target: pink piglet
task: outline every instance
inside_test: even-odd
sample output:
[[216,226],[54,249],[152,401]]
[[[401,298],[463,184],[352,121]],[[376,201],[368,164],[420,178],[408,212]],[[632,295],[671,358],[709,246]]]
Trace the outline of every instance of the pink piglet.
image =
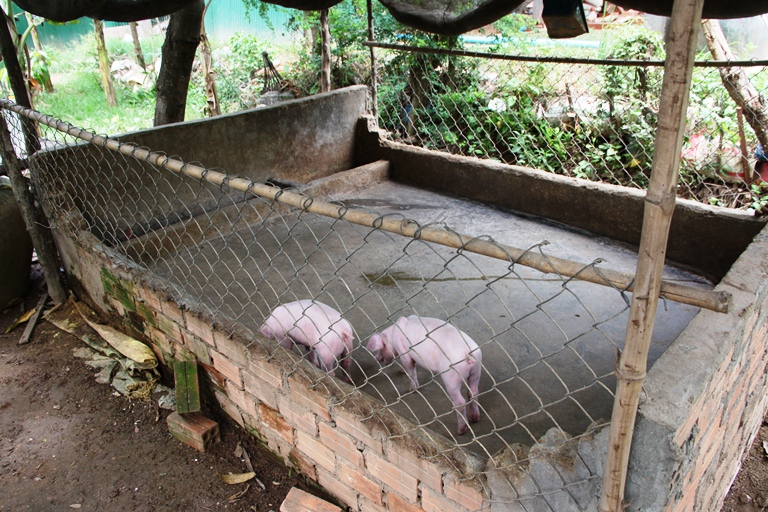
[[[481,416],[476,397],[479,391],[479,383],[482,365],[482,352],[474,340],[451,324],[439,319],[412,315],[408,317],[400,317],[397,322],[382,331],[371,336],[366,346],[369,351],[377,352],[376,357],[380,363],[390,364],[397,356],[410,378],[410,390],[414,391],[418,386],[416,364],[436,374],[440,374],[448,394],[455,406],[458,419],[458,435],[464,434],[467,430],[467,419],[471,422],[477,422]],[[467,384],[467,400],[462,395],[462,384]]]
[[354,333],[351,324],[341,317],[340,313],[326,304],[313,300],[300,300],[278,306],[273,310],[260,329],[260,333],[266,337],[276,341],[290,351],[296,343],[309,349],[308,358],[313,365],[329,373],[333,373],[338,363],[342,369],[342,380],[351,383],[350,375],[351,359],[348,357],[353,348]]

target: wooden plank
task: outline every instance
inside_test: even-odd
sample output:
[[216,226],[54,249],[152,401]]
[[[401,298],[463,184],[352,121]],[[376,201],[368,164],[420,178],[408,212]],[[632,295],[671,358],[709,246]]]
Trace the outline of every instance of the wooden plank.
[[198,368],[195,361],[186,361],[186,375],[187,396],[188,404],[188,412],[198,412],[201,410],[200,397],[200,392],[198,376]]
[[187,384],[186,361],[175,361],[174,366],[175,393],[176,397],[176,411],[181,414],[188,413],[189,411],[188,390]]
[[48,299],[48,295],[46,292],[41,298],[36,307],[36,311],[35,312],[28,322],[24,332],[22,336],[18,341],[18,345],[23,345],[28,343],[31,339],[32,334],[37,323],[45,306],[45,304]]

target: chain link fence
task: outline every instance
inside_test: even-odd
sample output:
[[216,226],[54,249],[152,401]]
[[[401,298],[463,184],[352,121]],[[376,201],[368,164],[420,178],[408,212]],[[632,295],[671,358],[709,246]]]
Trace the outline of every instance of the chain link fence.
[[[659,99],[663,74],[663,61],[611,60],[522,55],[517,56],[375,43],[368,44],[376,48],[382,82],[378,91],[380,124],[393,140],[422,147],[533,168],[567,176],[637,188],[646,188],[650,176]],[[752,87],[742,91],[745,101],[768,109],[768,62],[743,62],[734,68],[719,68],[703,63],[694,69],[686,136],[682,153],[678,196],[724,207],[760,210],[765,202],[758,172],[763,168],[768,181],[768,162],[759,148],[754,129],[738,112],[739,108],[723,85],[723,74],[735,83],[733,69],[742,70]],[[757,164],[761,153],[764,164]]]
[[[540,476],[496,496],[499,501],[517,501],[558,511],[557,501],[565,499],[584,510],[592,496],[588,486],[600,484],[599,463],[584,456],[578,444],[609,420],[614,396],[616,353],[622,349],[629,307],[630,277],[599,267],[599,258],[585,265],[560,259],[533,227],[496,210],[389,183],[327,202],[305,190],[271,186],[107,138],[4,102],[4,115],[19,149],[24,147],[19,119],[29,116],[38,123],[43,150],[28,158],[34,188],[56,230],[75,238],[88,234],[200,302],[213,316],[274,337],[275,352],[287,338],[264,329],[271,313],[297,346],[295,372],[312,363],[351,381],[351,388],[334,379],[345,393],[366,396],[372,409],[396,412],[391,436],[417,431],[449,442],[442,455],[466,449],[488,462],[483,470],[539,467]],[[699,308],[670,302],[659,313],[660,323],[678,325],[655,338],[650,359],[656,359]],[[303,299],[324,303],[340,314],[344,322],[327,310],[320,315],[309,302],[282,316],[276,308]],[[631,270],[634,255],[595,241],[590,250],[607,251]],[[405,355],[414,353],[419,385],[412,387],[400,368]],[[395,360],[370,345],[376,333],[388,335]],[[567,472],[550,459],[566,449],[578,462]],[[593,243],[575,233],[553,245],[568,255],[568,244]],[[502,242],[511,233],[526,245],[519,250]],[[464,365],[480,364],[478,388]],[[700,281],[694,276],[676,271],[673,281]],[[355,341],[340,343],[348,321]],[[464,396],[479,405],[464,413]],[[470,420],[467,433],[459,433],[462,418]],[[443,321],[464,332],[463,336],[441,325]],[[410,328],[399,319],[413,315]],[[323,364],[324,351],[333,355]],[[423,318],[440,319],[437,325]]]

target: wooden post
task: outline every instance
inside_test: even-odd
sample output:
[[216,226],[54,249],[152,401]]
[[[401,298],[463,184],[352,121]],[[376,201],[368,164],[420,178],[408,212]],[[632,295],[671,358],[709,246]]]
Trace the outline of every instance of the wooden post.
[[636,279],[630,311],[625,344],[616,369],[617,384],[608,442],[601,500],[599,507],[600,512],[619,512],[624,510],[623,502],[629,458],[640,393],[646,374],[648,352],[657,308],[670,224],[675,205],[678,174],[696,45],[704,0],[674,0],[659,111],[653,164],[650,183],[646,194],[644,218],[636,274]]
[[46,217],[43,212],[35,206],[34,198],[24,178],[11,141],[11,137],[4,116],[0,113],[0,152],[4,165],[8,172],[15,198],[20,207],[28,232],[29,232],[44,274],[48,288],[48,293],[56,305],[67,301],[67,295],[61,279],[59,257]]
[[329,92],[331,89],[331,84],[330,69],[331,65],[330,44],[330,36],[328,16],[329,10],[324,8],[320,13],[321,39],[321,62],[321,73],[320,92]]
[[130,29],[133,42],[134,50],[134,55],[135,61],[138,65],[144,69],[146,69],[146,63],[143,55],[143,51],[141,45],[138,33],[138,26],[137,22],[133,21],[130,24]]
[[[377,69],[377,61],[374,47],[370,45],[371,79],[371,111],[377,126],[378,126],[378,92],[377,88],[378,84]],[[374,25],[372,7],[372,0],[367,0],[368,30],[368,41],[374,41],[375,39]]]
[[111,76],[109,61],[105,41],[102,21],[97,19],[93,19],[96,41],[99,66],[102,81],[102,85],[106,96],[107,105],[115,107],[117,104],[114,88]]

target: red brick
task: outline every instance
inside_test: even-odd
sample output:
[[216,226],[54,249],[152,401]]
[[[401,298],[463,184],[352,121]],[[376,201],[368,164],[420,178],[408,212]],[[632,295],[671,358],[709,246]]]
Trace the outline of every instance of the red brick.
[[215,346],[212,328],[206,321],[191,314],[186,315],[186,326],[187,330],[199,337],[203,341],[211,346]]
[[197,360],[210,366],[213,362],[210,355],[210,346],[201,341],[194,335],[186,331],[183,331],[182,336],[184,339],[184,345],[196,356]]
[[212,349],[210,353],[213,363],[214,368],[216,369],[239,388],[243,389],[243,383],[240,374],[240,368],[224,356]]
[[[465,512],[467,509],[447,499],[443,496],[429,489],[425,488],[422,491],[422,507],[425,512]],[[480,506],[470,509],[472,510],[480,510]]]
[[312,413],[293,403],[289,397],[278,395],[278,409],[288,422],[296,428],[305,432],[313,436],[317,436],[317,431],[316,416]]
[[407,473],[416,477],[422,482],[437,492],[442,492],[442,473],[435,464],[425,459],[421,459],[415,452],[406,449],[400,446],[396,440],[391,440],[388,444],[387,455],[387,459],[393,464],[401,468]]
[[256,408],[256,399],[247,394],[245,391],[234,386],[230,381],[226,381],[226,388],[227,394],[232,400],[242,411],[251,415],[251,416],[258,417],[258,412]]
[[[694,512],[693,506],[695,501],[696,495],[692,489],[682,493],[682,499],[676,503],[672,509],[671,508],[672,512]],[[666,510],[670,510],[669,508]]]
[[205,373],[208,377],[212,385],[222,391],[226,391],[226,379],[219,371],[212,367],[202,362],[199,362],[200,367],[202,367]]
[[422,508],[411,503],[406,502],[402,497],[397,494],[393,492],[388,492],[386,495],[387,507],[389,511],[396,512],[423,512]]
[[445,496],[470,510],[480,510],[483,506],[485,497],[483,492],[468,484],[450,479],[446,479],[444,486],[444,492]]
[[167,418],[167,424],[172,435],[179,440],[193,447],[202,452],[220,440],[219,435],[219,428],[217,423],[198,413],[192,413],[183,416],[173,411]]
[[275,388],[281,388],[283,384],[282,376],[278,368],[272,364],[262,359],[253,359],[250,364],[248,370],[257,377],[265,381]]
[[400,468],[392,464],[380,457],[370,450],[364,452],[367,467],[371,475],[402,495],[413,503],[417,502],[418,498],[418,480],[413,476],[406,473]]
[[383,454],[383,446],[381,440],[374,437],[369,429],[352,414],[337,408],[334,412],[335,420],[337,427],[351,435],[355,439],[361,440],[365,445],[378,454]]
[[704,396],[700,396],[696,403],[688,409],[688,417],[682,425],[677,430],[675,434],[675,441],[678,446],[682,447],[684,442],[690,436],[694,426],[701,416],[704,402]]
[[333,452],[322,444],[319,440],[308,435],[300,430],[296,431],[296,445],[299,450],[320,466],[332,473],[335,473],[335,457]]
[[382,496],[382,487],[370,479],[364,476],[363,471],[358,467],[354,467],[340,461],[338,465],[338,469],[337,474],[340,480],[351,488],[355,490],[372,502],[379,505],[383,505]]
[[359,503],[359,508],[360,512],[386,512],[387,510],[384,505],[379,505],[370,501],[366,498],[364,496],[360,495],[358,499]]
[[172,348],[170,343],[166,335],[160,330],[154,327],[150,326],[148,330],[148,334],[151,340],[157,344],[161,349],[163,351],[169,354],[172,354]]
[[236,364],[242,368],[246,368],[248,365],[247,349],[239,342],[233,340],[224,334],[218,331],[213,331],[213,336],[217,350],[223,354]]
[[341,457],[358,467],[364,467],[364,462],[363,455],[357,448],[356,442],[346,434],[324,422],[319,423],[319,430],[320,438],[324,445]]
[[277,410],[261,402],[258,406],[258,412],[261,423],[274,432],[288,443],[292,445],[294,441],[293,428],[287,422],[283,416]]
[[245,428],[244,421],[240,410],[234,402],[225,394],[219,391],[214,391],[214,394],[219,404],[225,413],[235,420],[240,425]]
[[163,315],[159,314],[156,317],[156,323],[159,329],[167,335],[172,340],[177,343],[182,343],[183,341],[181,327],[171,319]]
[[313,462],[304,454],[295,447],[292,447],[288,452],[287,457],[293,466],[304,475],[316,481],[317,481],[317,471]]
[[154,291],[144,286],[138,286],[137,288],[140,297],[144,300],[146,304],[156,312],[161,312],[161,305],[160,301],[156,295]]
[[161,306],[163,314],[169,318],[172,322],[182,327],[185,325],[183,312],[181,310],[175,303],[171,302],[163,302]]
[[327,491],[332,495],[339,499],[346,504],[356,510],[358,505],[357,500],[357,492],[344,484],[341,481],[331,474],[319,468],[317,472],[318,478],[318,483]]
[[266,403],[273,408],[277,408],[277,398],[276,389],[267,382],[246,371],[242,371],[242,376],[245,389],[254,395],[260,400]]
[[295,487],[291,489],[280,507],[280,512],[341,512],[340,508]]
[[290,393],[294,401],[313,412],[327,421],[331,421],[331,417],[327,405],[327,398],[315,391],[308,388],[293,378],[289,378]]
[[158,360],[162,365],[167,365],[165,355],[162,351],[160,347],[155,343],[151,343],[150,347],[153,351],[155,353],[156,357]]

